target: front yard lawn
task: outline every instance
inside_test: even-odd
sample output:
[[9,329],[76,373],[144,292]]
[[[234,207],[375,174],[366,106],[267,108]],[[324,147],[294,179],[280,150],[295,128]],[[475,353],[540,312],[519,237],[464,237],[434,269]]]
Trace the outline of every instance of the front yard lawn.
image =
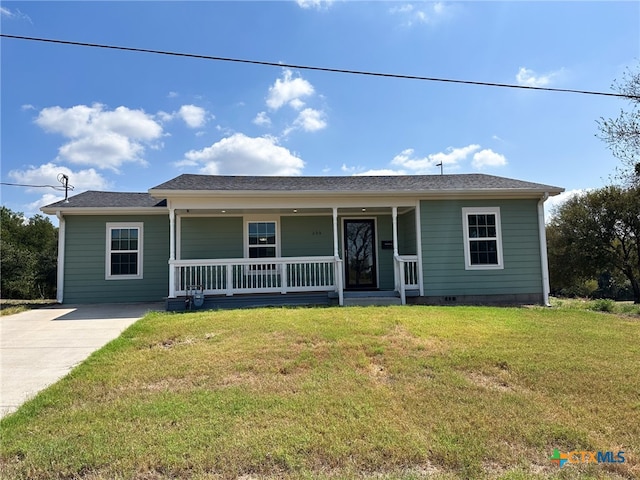
[[[56,384],[0,422],[2,479],[71,479],[356,478],[637,478],[640,474],[640,323],[636,318],[586,311],[533,308],[417,307],[280,308],[176,314],[150,313]],[[624,452],[624,463],[568,464],[559,469],[549,458],[555,451]]]

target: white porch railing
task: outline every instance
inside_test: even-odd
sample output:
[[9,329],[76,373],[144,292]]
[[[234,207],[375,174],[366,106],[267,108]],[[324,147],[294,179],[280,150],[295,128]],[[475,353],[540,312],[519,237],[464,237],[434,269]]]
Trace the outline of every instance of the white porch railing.
[[418,259],[417,255],[394,255],[394,269],[396,284],[395,286],[400,295],[402,305],[406,304],[406,290],[410,290],[419,289]]
[[[343,261],[338,257],[326,256],[324,257],[283,257],[264,259],[210,259],[174,260],[169,262],[172,275],[170,297],[184,296],[196,287],[201,287],[205,295],[227,295],[255,293],[273,293],[334,291],[338,293],[339,305],[343,305]],[[395,288],[400,293],[402,304],[406,304],[406,290],[419,289],[418,261],[416,255],[395,255],[394,260]]]
[[340,285],[336,284],[337,266],[342,263],[332,255],[325,257],[284,257],[264,259],[207,259],[170,261],[170,268],[174,269],[174,291],[172,296],[183,296],[191,287],[201,286],[206,294],[225,294],[229,296],[244,293],[275,293],[325,291],[336,291]]

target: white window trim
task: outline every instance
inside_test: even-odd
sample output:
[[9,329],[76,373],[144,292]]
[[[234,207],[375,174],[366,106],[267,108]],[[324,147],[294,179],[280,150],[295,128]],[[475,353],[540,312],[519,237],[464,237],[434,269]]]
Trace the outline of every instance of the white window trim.
[[[464,207],[462,211],[463,230],[464,242],[465,270],[495,270],[504,269],[502,245],[501,220],[500,213],[500,207]],[[496,219],[496,229],[497,255],[498,264],[489,265],[471,265],[470,240],[484,240],[482,239],[469,239],[469,231],[468,216],[471,214],[488,214],[495,215]],[[486,240],[493,240],[493,238],[486,238]]]
[[[144,243],[143,234],[143,222],[106,222],[106,239],[105,262],[105,280],[122,280],[143,279],[143,247]],[[113,253],[111,249],[111,231],[114,229],[131,229],[136,227],[138,230],[138,250],[137,254],[138,258],[138,273],[135,275],[111,275],[111,253]]]
[[244,245],[244,257],[248,259],[249,258],[249,223],[264,222],[271,222],[275,223],[276,243],[276,256],[272,258],[277,258],[281,257],[281,246],[280,223],[280,217],[261,215],[256,215],[254,216],[246,216],[243,218],[244,228],[244,237],[243,241]]

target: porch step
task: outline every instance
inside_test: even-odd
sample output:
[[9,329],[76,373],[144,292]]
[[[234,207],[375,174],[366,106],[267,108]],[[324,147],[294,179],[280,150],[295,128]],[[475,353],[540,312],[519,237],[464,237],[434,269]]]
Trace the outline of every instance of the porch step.
[[385,291],[372,291],[368,292],[365,291],[361,292],[344,292],[344,306],[376,306],[401,305],[401,300],[397,292]]

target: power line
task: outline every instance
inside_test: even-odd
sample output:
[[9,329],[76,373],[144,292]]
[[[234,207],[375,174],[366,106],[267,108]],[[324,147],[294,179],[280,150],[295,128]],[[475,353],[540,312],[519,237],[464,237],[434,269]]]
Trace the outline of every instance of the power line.
[[68,45],[107,49],[181,57],[267,66],[281,67],[302,70],[309,70],[326,72],[379,77],[426,81],[507,88],[579,94],[602,96],[640,100],[640,96],[606,92],[533,86],[488,82],[441,78],[377,72],[355,70],[292,64],[225,57],[187,53],[131,47],[71,41],[4,34],[0,34],[0,37],[23,40]]
[[57,178],[61,185],[52,185],[44,184],[46,185],[24,184],[4,182],[0,182],[0,185],[11,186],[23,187],[34,188],[50,188],[57,191],[65,191],[65,202],[68,198],[68,190],[74,190],[74,186],[69,184],[69,178],[66,174],[60,173]]

